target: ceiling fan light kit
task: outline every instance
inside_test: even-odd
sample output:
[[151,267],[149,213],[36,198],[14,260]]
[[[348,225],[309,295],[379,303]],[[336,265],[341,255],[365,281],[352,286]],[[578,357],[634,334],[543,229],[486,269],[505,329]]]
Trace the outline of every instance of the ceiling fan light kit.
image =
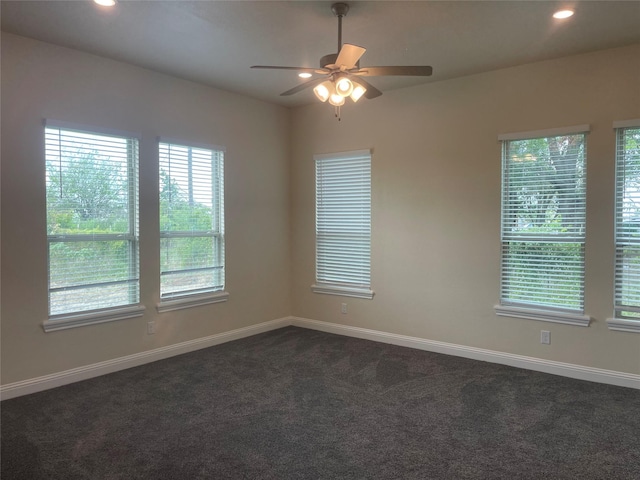
[[320,59],[320,68],[257,65],[250,68],[267,69],[296,70],[301,73],[318,74],[323,77],[308,80],[281,94],[283,96],[291,95],[308,88],[312,88],[316,97],[322,102],[327,102],[335,107],[335,115],[340,121],[340,108],[345,102],[346,97],[356,102],[363,96],[368,99],[374,99],[383,93],[361,77],[368,76],[431,76],[433,67],[427,66],[394,66],[360,67],[359,60],[366,51],[363,47],[350,44],[342,44],[342,20],[349,10],[348,3],[334,3],[331,8],[332,12],[338,19],[338,53],[327,54]]
[[346,77],[337,77],[337,79],[333,78],[325,81],[313,88],[315,96],[322,102],[330,101],[328,102],[335,106],[340,106],[344,104],[344,100],[349,97],[355,102],[366,92],[366,88],[355,81],[353,81]]

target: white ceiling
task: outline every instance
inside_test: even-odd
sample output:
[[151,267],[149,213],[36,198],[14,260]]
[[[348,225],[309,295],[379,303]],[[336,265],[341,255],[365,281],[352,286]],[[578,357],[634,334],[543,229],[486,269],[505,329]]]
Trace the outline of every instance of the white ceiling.
[[[315,101],[311,89],[286,98],[278,95],[303,81],[293,71],[249,70],[251,65],[261,64],[315,67],[323,55],[337,52],[337,22],[330,9],[332,1],[145,1],[121,0],[112,10],[97,6],[90,0],[63,1],[3,1],[1,5],[2,30],[89,52],[286,106],[304,105]],[[566,1],[351,1],[349,13],[343,22],[343,41],[367,47],[360,66],[403,65],[431,65],[434,69],[433,77],[370,77],[368,81],[383,91],[547,59],[640,42],[640,1]],[[553,11],[571,5],[577,13],[563,22],[551,18]]]

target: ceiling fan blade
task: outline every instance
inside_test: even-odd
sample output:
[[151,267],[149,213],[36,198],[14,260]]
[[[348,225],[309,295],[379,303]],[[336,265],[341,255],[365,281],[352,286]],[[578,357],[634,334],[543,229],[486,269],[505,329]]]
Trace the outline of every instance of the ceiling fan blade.
[[354,80],[366,88],[366,92],[364,93],[364,97],[368,99],[372,99],[382,95],[382,92],[372,85],[363,79],[359,77],[358,78]]
[[336,59],[335,64],[338,67],[345,67],[346,69],[350,69],[354,67],[358,61],[366,51],[365,48],[350,44],[344,44],[341,49]]
[[351,73],[358,76],[430,76],[433,72],[432,66],[380,66],[378,67],[362,67],[357,71]]
[[307,88],[315,87],[317,85],[327,80],[324,76],[320,78],[316,78],[300,84],[280,94],[282,96],[286,96],[294,94],[299,92]]
[[[315,73],[319,68],[304,67],[300,67],[278,66],[255,65],[249,68],[256,69],[270,69],[289,70],[293,70],[303,72]],[[329,69],[321,69],[324,71],[329,72]]]

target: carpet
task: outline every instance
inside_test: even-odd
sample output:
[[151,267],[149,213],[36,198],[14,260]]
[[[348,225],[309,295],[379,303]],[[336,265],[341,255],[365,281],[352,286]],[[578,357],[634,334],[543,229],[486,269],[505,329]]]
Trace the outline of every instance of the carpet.
[[50,390],[1,402],[1,479],[510,479],[640,479],[640,391],[583,381],[510,367],[293,327],[289,327]]

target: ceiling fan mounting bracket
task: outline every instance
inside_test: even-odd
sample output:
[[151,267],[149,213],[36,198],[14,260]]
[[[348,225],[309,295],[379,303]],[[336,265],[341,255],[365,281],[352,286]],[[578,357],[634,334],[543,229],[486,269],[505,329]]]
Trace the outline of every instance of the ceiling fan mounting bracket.
[[345,3],[340,2],[338,3],[334,3],[331,7],[331,9],[335,16],[340,17],[338,18],[346,16],[349,10],[349,5]]

